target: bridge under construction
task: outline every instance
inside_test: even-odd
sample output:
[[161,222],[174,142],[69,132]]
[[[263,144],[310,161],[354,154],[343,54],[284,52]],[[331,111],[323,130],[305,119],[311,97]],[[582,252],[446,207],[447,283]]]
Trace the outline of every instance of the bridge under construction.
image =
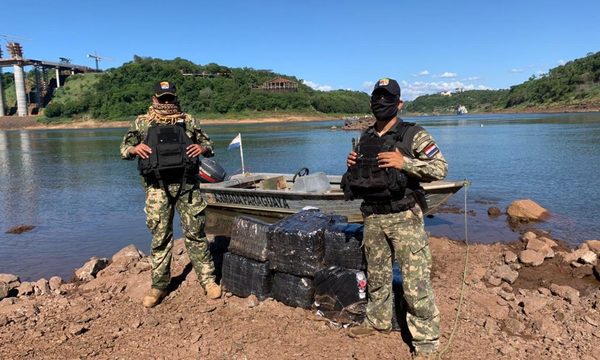
[[[6,45],[11,58],[3,58],[2,50],[0,47],[0,77],[2,77],[2,68],[12,66],[13,70],[16,96],[17,107],[16,116],[27,116],[31,112],[27,109],[34,108],[42,108],[55,88],[60,88],[64,83],[64,79],[71,75],[79,73],[100,72],[98,68],[96,69],[86,66],[71,64],[68,59],[62,58],[60,62],[56,62],[23,58],[22,46],[18,43],[10,42]],[[35,80],[34,88],[32,88],[33,98],[27,96],[26,86],[25,71],[25,66],[33,66],[34,70]],[[0,80],[0,116],[5,116],[5,105],[4,90]],[[55,81],[49,81],[48,71],[55,71]]]

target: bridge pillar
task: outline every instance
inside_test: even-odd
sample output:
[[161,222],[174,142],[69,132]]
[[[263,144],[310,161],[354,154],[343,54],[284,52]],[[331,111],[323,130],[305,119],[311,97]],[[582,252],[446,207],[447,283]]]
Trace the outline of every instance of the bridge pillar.
[[0,116],[5,116],[4,107],[4,91],[1,80],[3,79],[2,69],[0,66]]
[[23,66],[16,64],[14,66],[14,75],[16,92],[17,104],[17,116],[27,116],[27,110],[26,91],[25,86],[24,71]]
[[57,88],[60,88],[61,87],[60,80],[60,72],[59,68],[56,68],[56,78]]
[[38,107],[38,112],[42,107],[42,101],[41,92],[42,88],[40,72],[39,67],[35,66],[37,67],[34,67],[35,81],[35,94],[36,103]]

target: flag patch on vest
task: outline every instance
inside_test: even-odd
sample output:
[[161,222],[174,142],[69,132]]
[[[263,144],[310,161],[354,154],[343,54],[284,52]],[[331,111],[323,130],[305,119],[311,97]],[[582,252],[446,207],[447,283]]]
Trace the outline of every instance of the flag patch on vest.
[[433,143],[431,143],[425,147],[423,151],[424,154],[429,158],[431,158],[436,155],[439,151],[439,150],[435,144]]

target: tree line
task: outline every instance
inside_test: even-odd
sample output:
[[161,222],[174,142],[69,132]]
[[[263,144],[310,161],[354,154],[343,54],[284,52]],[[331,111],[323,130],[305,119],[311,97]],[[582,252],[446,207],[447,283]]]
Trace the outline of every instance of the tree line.
[[[117,68],[110,69],[99,75],[90,74],[73,76],[67,79],[64,89],[57,90],[55,97],[46,108],[44,114],[49,119],[86,116],[96,119],[128,119],[147,111],[154,86],[159,81],[168,80],[176,84],[180,102],[184,110],[193,114],[211,114],[222,115],[240,113],[282,112],[349,113],[369,113],[368,95],[364,92],[341,90],[324,92],[315,90],[307,86],[294,76],[286,76],[267,70],[257,70],[249,67],[239,68],[231,68],[216,64],[198,65],[184,59],[165,60],[135,56],[133,60]],[[264,83],[280,76],[299,84],[296,92],[270,92],[252,90]],[[81,84],[85,78],[86,84],[85,89]]]

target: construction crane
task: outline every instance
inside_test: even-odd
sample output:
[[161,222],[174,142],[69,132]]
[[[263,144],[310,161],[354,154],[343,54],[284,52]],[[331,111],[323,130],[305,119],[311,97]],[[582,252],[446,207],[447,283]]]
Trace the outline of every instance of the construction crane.
[[95,51],[93,54],[87,54],[88,59],[89,58],[93,58],[95,61],[95,65],[96,71],[99,71],[99,62],[103,60],[112,60],[112,58],[110,58],[98,55]]

